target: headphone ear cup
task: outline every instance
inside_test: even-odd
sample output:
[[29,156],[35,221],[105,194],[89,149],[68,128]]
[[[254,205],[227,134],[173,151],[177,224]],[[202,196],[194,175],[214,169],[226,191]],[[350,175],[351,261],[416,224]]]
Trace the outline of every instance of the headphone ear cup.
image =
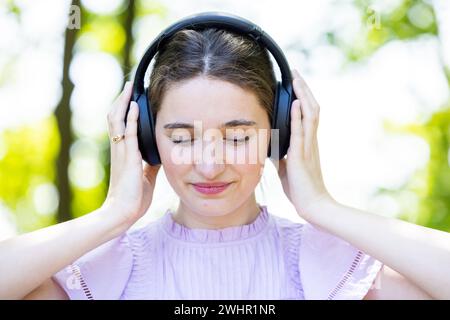
[[[290,113],[291,101],[293,97],[292,92],[292,88],[285,89],[279,80],[277,83],[274,99],[272,126],[271,136],[268,155],[275,160],[280,160],[286,155],[289,147],[290,135]],[[273,143],[272,138],[276,135],[277,138]],[[274,143],[275,150],[270,149]],[[278,139],[278,146],[277,142]]]
[[148,100],[147,89],[146,89],[144,94],[139,95],[136,101],[139,107],[138,130],[138,143],[141,154],[144,161],[151,165],[156,165],[161,164],[159,153],[157,147],[154,127],[155,127],[154,123],[153,116]]
[[276,129],[277,118],[278,114],[278,99],[280,82],[277,82],[275,89],[273,101],[273,109],[271,123],[270,139],[267,157],[272,157],[272,151],[271,146],[272,148],[273,139],[272,141],[274,130],[272,129]]

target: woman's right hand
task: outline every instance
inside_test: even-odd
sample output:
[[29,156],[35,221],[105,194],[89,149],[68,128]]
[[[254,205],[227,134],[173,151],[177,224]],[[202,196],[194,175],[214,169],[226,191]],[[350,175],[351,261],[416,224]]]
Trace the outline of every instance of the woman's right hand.
[[[119,96],[115,101],[111,110],[108,115],[108,126],[111,148],[111,168],[109,190],[103,206],[113,208],[112,212],[119,215],[120,220],[130,226],[145,214],[151,203],[157,175],[161,165],[151,166],[146,163],[143,165],[142,157],[138,147],[137,132],[137,124],[139,109],[137,103],[133,101],[130,105],[130,109],[127,116],[127,122],[125,128],[125,117],[132,93],[132,82],[127,82],[123,90]],[[112,137],[124,135],[123,139],[117,142],[113,142]]]

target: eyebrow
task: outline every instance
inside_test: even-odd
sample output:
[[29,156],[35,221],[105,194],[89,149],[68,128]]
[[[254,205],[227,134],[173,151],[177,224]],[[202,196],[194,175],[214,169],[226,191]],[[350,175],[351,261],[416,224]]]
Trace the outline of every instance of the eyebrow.
[[[255,121],[248,120],[242,119],[238,119],[236,120],[232,120],[221,124],[220,128],[230,127],[247,126],[253,126],[257,124]],[[166,129],[175,129],[179,128],[194,129],[194,127],[192,124],[179,122],[175,122],[173,123],[169,123],[164,125],[163,128]]]

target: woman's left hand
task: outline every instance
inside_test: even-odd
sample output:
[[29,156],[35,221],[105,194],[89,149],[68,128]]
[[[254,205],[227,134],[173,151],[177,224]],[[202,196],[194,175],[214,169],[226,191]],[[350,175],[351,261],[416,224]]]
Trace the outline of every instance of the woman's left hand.
[[291,108],[291,128],[290,145],[287,152],[287,156],[278,162],[278,173],[285,193],[296,209],[299,215],[308,220],[308,209],[322,201],[327,201],[332,199],[325,186],[322,175],[320,163],[317,135],[320,108],[307,85],[297,70],[293,70],[293,86],[297,99],[293,101]]

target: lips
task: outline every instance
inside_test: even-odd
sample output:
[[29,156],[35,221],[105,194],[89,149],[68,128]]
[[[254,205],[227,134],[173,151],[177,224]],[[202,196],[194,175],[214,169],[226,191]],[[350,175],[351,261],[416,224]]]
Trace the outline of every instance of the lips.
[[194,189],[203,194],[209,194],[207,195],[213,194],[217,194],[222,192],[228,188],[228,186],[232,183],[222,182],[216,182],[214,183],[198,183],[192,184],[194,188]]
[[194,185],[201,187],[218,187],[223,186],[229,184],[228,182],[217,182],[213,183],[194,183]]

